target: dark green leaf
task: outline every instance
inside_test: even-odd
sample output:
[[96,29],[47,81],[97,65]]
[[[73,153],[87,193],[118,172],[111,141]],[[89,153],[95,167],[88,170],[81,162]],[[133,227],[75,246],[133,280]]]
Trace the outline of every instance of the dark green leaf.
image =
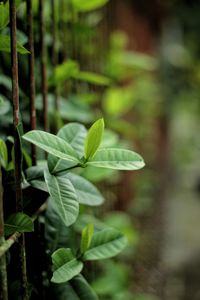
[[53,272],[53,276],[51,280],[52,282],[57,283],[67,282],[68,281],[80,273],[83,267],[83,263],[82,262],[77,260],[78,259],[74,259],[66,263]]
[[52,255],[52,260],[54,268],[54,270],[56,270],[61,267],[68,262],[74,259],[75,258],[70,248],[58,248]]
[[10,215],[6,221],[4,229],[5,233],[5,235],[10,235],[17,231],[18,232],[32,232],[34,229],[34,227],[32,219],[27,215],[23,213],[18,213]]

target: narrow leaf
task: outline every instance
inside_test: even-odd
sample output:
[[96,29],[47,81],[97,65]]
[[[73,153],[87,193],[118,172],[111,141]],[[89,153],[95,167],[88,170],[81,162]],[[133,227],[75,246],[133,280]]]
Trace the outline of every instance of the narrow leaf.
[[8,163],[8,156],[7,147],[5,143],[1,138],[0,140],[0,162],[4,169],[5,168],[6,170]]
[[77,154],[71,146],[67,142],[60,138],[52,134],[38,130],[33,130],[31,131],[30,131],[24,135],[23,136],[24,139],[34,144],[49,153],[65,160],[66,160],[74,162],[79,162]]
[[18,213],[10,215],[6,221],[4,229],[5,233],[5,235],[10,235],[17,231],[18,232],[32,232],[34,229],[34,227],[32,219],[27,215],[23,213]]
[[89,248],[85,253],[83,257],[83,260],[97,260],[109,258],[114,256],[118,254],[124,249],[127,244],[127,240],[125,236],[124,236],[119,232],[113,229],[109,228],[101,231],[94,234]]
[[104,122],[103,118],[98,120],[90,127],[90,128],[86,137],[86,138],[84,146],[84,156],[86,160],[93,157],[100,145],[102,138],[104,130]]
[[79,205],[77,197],[73,186],[71,182],[67,179],[60,176],[60,177],[52,175],[47,171],[49,170],[45,170],[44,175],[48,190],[52,199],[53,200],[58,213],[66,226],[69,226],[75,222],[78,216],[79,210]]
[[102,149],[98,150],[95,156],[86,163],[89,166],[93,166],[103,168],[105,168],[123,170],[137,170],[143,168],[145,165],[143,158],[138,154],[135,152],[129,150],[113,148],[109,148],[105,149]]
[[94,228],[93,224],[87,224],[84,228],[82,232],[81,244],[80,247],[82,255],[84,253],[85,253],[88,248],[89,248],[93,234],[94,230]]
[[66,282],[73,278],[74,276],[78,275],[81,271],[83,267],[83,263],[82,262],[77,260],[78,259],[74,259],[66,263],[53,272],[53,276],[51,280],[52,282],[57,283],[61,283]]

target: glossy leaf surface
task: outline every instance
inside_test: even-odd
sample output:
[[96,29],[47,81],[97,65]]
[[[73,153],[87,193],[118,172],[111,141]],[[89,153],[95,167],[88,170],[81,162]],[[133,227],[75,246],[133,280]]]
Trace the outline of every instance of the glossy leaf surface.
[[145,164],[143,159],[140,155],[135,152],[129,150],[113,148],[108,148],[106,149],[102,149],[98,150],[95,156],[87,162],[87,165],[96,166],[94,167],[106,168],[122,170],[137,170],[142,168]]
[[72,184],[69,180],[60,176],[60,177],[52,175],[47,171],[49,170],[45,170],[44,174],[46,185],[47,183],[48,190],[51,197],[54,202],[56,209],[62,220],[66,226],[69,226],[75,222],[78,216],[79,210],[79,205],[76,193]]

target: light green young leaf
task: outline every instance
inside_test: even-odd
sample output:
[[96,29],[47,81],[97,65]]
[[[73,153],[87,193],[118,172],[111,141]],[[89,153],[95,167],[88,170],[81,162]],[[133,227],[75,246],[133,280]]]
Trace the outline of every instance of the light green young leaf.
[[89,248],[85,253],[83,257],[83,260],[97,260],[109,258],[114,256],[118,254],[124,249],[127,244],[127,240],[126,237],[119,232],[113,229],[109,228],[98,232],[93,235],[91,243]]
[[91,0],[93,1],[89,0],[71,0],[74,7],[77,11],[82,12],[87,12],[100,8],[106,4],[110,0]]
[[67,60],[69,61],[66,61],[60,65],[58,65],[55,69],[55,71],[54,78],[51,78],[50,80],[50,84],[52,83],[57,84],[61,84],[65,81],[74,76],[79,72],[79,66],[78,62],[71,60]]
[[75,258],[70,248],[59,248],[53,253],[51,257],[52,257],[53,267],[54,265],[54,270],[58,269],[59,268],[68,262],[74,259]]
[[18,213],[10,215],[6,221],[4,228],[5,235],[10,235],[17,231],[18,232],[32,232],[34,229],[34,225],[32,219],[27,215],[23,213]]
[[86,137],[84,147],[84,158],[87,160],[92,158],[95,154],[100,145],[102,138],[104,130],[104,121],[102,117],[101,119],[97,120],[90,128]]
[[9,2],[8,0],[5,4],[2,2],[0,2],[0,29],[4,28],[9,22]]
[[51,175],[47,169],[46,169],[44,173],[45,181],[47,185],[49,193],[51,197],[54,202],[55,206],[60,217],[66,226],[69,226],[75,222],[78,216],[79,210],[79,205],[76,193],[72,184],[68,179],[62,177]]
[[[6,52],[10,53],[11,52],[10,43],[10,36],[4,35],[0,35],[0,51]],[[28,54],[31,53],[18,42],[17,43],[17,52],[21,54]]]
[[137,170],[143,168],[145,165],[143,158],[138,154],[135,152],[129,150],[113,148],[108,148],[106,149],[102,149],[98,150],[95,156],[86,163],[86,165],[91,166],[93,166],[101,168],[105,168],[123,170]]
[[93,224],[87,224],[84,228],[82,232],[81,244],[80,246],[81,254],[84,254],[89,247],[90,247],[90,245],[94,231],[94,228]]
[[109,78],[105,76],[91,72],[85,71],[80,71],[78,72],[72,76],[75,79],[88,82],[89,83],[98,85],[103,86],[108,86],[110,83],[111,82]]
[[5,143],[1,138],[0,140],[0,162],[2,166],[2,167],[6,169],[8,164],[8,156],[7,147]]
[[49,153],[63,159],[64,160],[70,161],[78,163],[79,161],[78,156],[74,149],[67,142],[60,138],[52,134],[38,130],[34,130],[30,131],[24,135],[23,136],[24,139],[34,144]]
[[57,283],[61,283],[66,282],[73,278],[74,276],[78,275],[81,271],[83,267],[83,263],[82,262],[77,260],[78,259],[74,259],[66,263],[53,272],[53,276],[51,280],[52,282]]

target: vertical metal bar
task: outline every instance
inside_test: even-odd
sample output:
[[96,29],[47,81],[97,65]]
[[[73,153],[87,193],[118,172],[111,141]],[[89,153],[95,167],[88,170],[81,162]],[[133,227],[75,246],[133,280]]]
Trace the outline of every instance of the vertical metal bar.
[[[16,42],[17,44],[16,35],[16,5],[15,0],[9,0],[10,20],[11,47],[11,53],[12,75],[12,91],[13,113],[14,135],[14,148],[15,170],[15,179],[16,201],[16,211],[23,211],[23,202],[21,184],[22,177],[21,176],[21,157],[22,159],[21,147],[18,132],[18,127],[20,123],[19,95],[18,76],[18,62],[17,51]],[[26,266],[26,262],[25,239],[23,233],[19,240],[19,253],[20,257],[21,277],[21,292],[23,300],[27,300],[28,298],[27,281]]]
[[[32,0],[26,0],[27,10],[27,24],[28,44],[28,49],[30,53],[28,57],[29,63],[29,88],[30,108],[30,118],[31,128],[32,130],[36,129],[36,119],[35,98],[35,85],[34,64],[34,47],[33,26],[32,5]],[[32,164],[36,166],[36,146],[32,144],[31,145],[31,150]]]
[[47,131],[48,131],[48,111],[47,92],[47,87],[46,68],[46,54],[45,39],[44,41],[45,35],[44,16],[44,0],[39,0],[39,24],[40,38],[40,42],[41,62],[41,85],[43,104],[43,112],[44,130]]
[[[7,279],[7,275],[6,262],[6,257],[4,254],[0,259],[0,300],[8,300]],[[3,207],[3,190],[2,179],[1,164],[0,166],[0,247],[4,242],[4,224]]]

